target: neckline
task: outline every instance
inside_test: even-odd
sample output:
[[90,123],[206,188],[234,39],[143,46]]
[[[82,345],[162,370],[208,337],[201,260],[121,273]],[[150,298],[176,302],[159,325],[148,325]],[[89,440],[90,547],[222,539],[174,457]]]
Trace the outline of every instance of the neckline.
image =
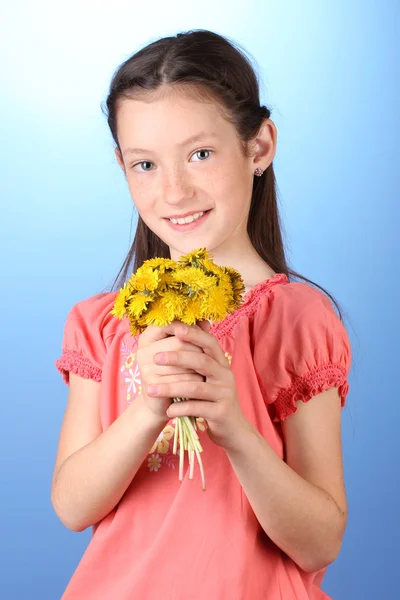
[[273,276],[261,281],[256,284],[249,290],[242,295],[242,302],[237,310],[240,310],[243,306],[247,306],[255,297],[259,296],[260,292],[275,285],[279,283],[288,283],[288,276],[284,273],[275,273]]
[[259,282],[242,295],[242,302],[238,308],[232,313],[228,314],[222,321],[211,323],[210,332],[214,333],[218,336],[227,334],[239,320],[242,314],[249,314],[254,311],[261,297],[265,295],[271,288],[279,284],[288,284],[289,282],[288,276],[284,273],[275,273],[275,275]]

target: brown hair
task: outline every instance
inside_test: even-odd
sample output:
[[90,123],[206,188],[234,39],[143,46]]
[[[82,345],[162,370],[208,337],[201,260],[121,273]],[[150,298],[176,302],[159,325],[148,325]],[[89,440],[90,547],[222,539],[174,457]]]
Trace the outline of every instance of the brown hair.
[[[174,36],[162,38],[147,45],[121,64],[113,75],[104,111],[115,143],[120,151],[117,133],[117,115],[119,102],[138,94],[157,91],[161,86],[186,86],[193,91],[201,91],[202,98],[210,97],[219,102],[236,128],[245,151],[248,143],[257,133],[264,119],[270,118],[270,109],[260,105],[258,79],[249,59],[237,44],[218,34],[205,30],[191,30]],[[286,258],[282,237],[282,228],[278,208],[275,175],[272,162],[262,176],[254,178],[253,189],[247,229],[250,240],[260,256],[276,273],[285,273],[290,282],[293,278],[301,279],[317,287],[327,294],[336,307],[342,321],[342,312],[338,303],[324,288],[289,268]],[[121,287],[123,283],[145,260],[156,257],[170,258],[169,246],[152,232],[138,214],[137,228],[133,243],[111,288]]]

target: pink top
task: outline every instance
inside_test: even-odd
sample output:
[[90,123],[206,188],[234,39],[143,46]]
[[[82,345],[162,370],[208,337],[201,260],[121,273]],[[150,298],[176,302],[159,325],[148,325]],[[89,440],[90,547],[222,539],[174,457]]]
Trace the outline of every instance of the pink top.
[[[92,531],[92,538],[63,596],[62,600],[156,600],[297,600],[330,598],[319,588],[326,569],[312,574],[303,571],[271,541],[261,528],[239,483],[224,450],[213,443],[206,433],[200,433],[203,449],[202,458],[206,474],[207,492],[202,492],[198,467],[193,480],[178,481],[178,457],[172,454],[174,423],[172,419],[157,439],[120,502]],[[307,283],[289,282],[286,275],[277,273],[273,278],[261,282],[245,294],[242,306],[222,322],[212,324],[211,331],[217,338],[231,363],[243,412],[262,434],[279,456],[283,459],[283,440],[280,422],[296,411],[296,400],[305,401],[331,387],[337,387],[343,407],[349,388],[347,380],[351,362],[351,348],[346,331],[327,296]],[[104,431],[141,392],[140,376],[135,358],[138,336],[131,337],[126,319],[120,321],[110,314],[117,292],[106,292],[77,303],[70,312],[66,322],[62,356],[55,364],[68,384],[69,370],[83,377],[102,382],[100,413]],[[204,431],[205,423],[199,420],[199,428]]]

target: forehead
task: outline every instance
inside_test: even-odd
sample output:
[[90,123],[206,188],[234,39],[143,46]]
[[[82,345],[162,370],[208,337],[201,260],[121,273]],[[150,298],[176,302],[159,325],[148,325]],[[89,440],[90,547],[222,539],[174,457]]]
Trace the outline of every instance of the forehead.
[[201,132],[207,134],[222,137],[226,136],[232,126],[228,121],[220,104],[208,96],[178,89],[170,89],[145,94],[121,100],[117,110],[117,117],[118,137],[121,149],[133,143],[137,146],[146,144],[147,149],[151,143],[159,146],[165,143],[177,143]]

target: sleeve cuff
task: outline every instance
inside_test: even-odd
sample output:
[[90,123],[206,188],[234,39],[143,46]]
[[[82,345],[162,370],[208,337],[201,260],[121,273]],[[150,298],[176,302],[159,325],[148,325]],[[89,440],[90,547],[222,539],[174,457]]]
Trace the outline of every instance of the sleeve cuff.
[[102,381],[102,370],[98,367],[92,364],[87,358],[75,351],[68,350],[64,350],[60,359],[55,362],[55,366],[62,375],[65,383],[69,385],[69,373],[71,372],[86,379],[91,379],[98,382]]
[[296,402],[300,400],[304,402],[308,401],[314,396],[333,387],[337,387],[341,400],[341,405],[343,408],[349,389],[349,385],[347,381],[347,373],[345,368],[339,364],[328,363],[317,367],[304,375],[296,378],[290,387],[282,390],[278,394],[276,399],[273,404],[275,411],[273,421],[278,422],[284,420],[297,411]]

